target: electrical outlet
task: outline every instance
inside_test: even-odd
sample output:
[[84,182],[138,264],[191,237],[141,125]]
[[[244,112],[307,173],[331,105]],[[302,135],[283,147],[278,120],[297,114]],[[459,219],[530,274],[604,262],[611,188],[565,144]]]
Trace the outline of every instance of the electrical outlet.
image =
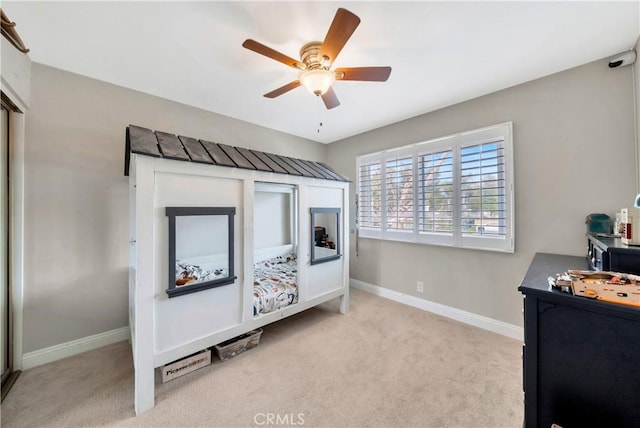
[[417,281],[417,291],[421,293],[425,292],[424,291],[424,283],[421,281]]

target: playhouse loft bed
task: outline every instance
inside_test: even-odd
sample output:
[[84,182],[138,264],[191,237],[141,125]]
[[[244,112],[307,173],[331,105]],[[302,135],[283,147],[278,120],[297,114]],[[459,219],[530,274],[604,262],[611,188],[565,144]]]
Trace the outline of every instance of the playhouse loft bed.
[[346,312],[348,305],[348,237],[345,232],[348,215],[348,181],[325,164],[179,136],[130,125],[127,129],[125,171],[130,183],[130,213],[131,235],[129,294],[130,329],[135,371],[135,410],[138,415],[154,406],[154,372],[156,368],[334,298],[340,298],[340,312]]

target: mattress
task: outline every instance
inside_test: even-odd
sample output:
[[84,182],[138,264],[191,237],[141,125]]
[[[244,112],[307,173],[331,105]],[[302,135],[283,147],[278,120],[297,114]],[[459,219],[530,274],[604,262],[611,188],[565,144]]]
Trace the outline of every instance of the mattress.
[[297,260],[295,254],[289,252],[289,254],[261,261],[254,264],[254,273],[253,314],[256,316],[272,312],[298,302],[297,270]]

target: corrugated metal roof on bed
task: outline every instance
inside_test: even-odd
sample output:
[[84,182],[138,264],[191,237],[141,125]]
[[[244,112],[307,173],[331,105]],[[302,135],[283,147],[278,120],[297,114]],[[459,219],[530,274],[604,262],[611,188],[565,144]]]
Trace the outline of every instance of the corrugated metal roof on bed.
[[125,177],[129,175],[130,155],[132,153],[189,162],[215,165],[301,176],[320,179],[344,181],[350,182],[349,179],[339,174],[322,162],[316,162],[279,155],[196,139],[153,130],[135,125],[128,125],[126,132]]

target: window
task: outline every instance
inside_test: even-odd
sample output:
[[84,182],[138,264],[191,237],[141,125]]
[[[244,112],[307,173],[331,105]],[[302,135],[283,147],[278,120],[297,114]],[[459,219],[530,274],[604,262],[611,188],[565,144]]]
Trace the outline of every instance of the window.
[[360,236],[420,243],[514,252],[512,123],[499,125],[461,133],[400,148],[361,156],[357,158],[358,178],[358,210],[357,217]]
[[412,157],[404,157],[387,160],[385,168],[385,190],[386,224],[388,230],[407,231],[411,232],[414,228],[413,221],[414,200],[413,193],[413,161]]
[[234,283],[237,278],[234,272],[234,225],[235,207],[166,207],[165,212],[168,217],[169,235],[169,277],[169,287],[166,291],[170,298]]
[[464,235],[471,235],[475,234],[501,236],[505,235],[504,180],[504,150],[502,142],[492,142],[461,148],[460,159],[461,181],[460,185],[461,191],[460,203],[461,209],[461,230]]
[[418,175],[420,188],[419,192],[420,222],[420,232],[433,233],[444,233],[449,235],[453,233],[454,214],[453,205],[453,176],[452,151],[448,150],[435,153],[419,155],[419,168]]
[[311,229],[310,264],[313,265],[339,259],[341,258],[340,239],[340,208],[322,208],[310,207],[311,221]]
[[379,229],[381,225],[381,165],[379,161],[374,163],[360,165],[359,170],[358,182],[360,187],[359,210],[360,215],[358,219],[361,226],[366,228],[375,229]]

